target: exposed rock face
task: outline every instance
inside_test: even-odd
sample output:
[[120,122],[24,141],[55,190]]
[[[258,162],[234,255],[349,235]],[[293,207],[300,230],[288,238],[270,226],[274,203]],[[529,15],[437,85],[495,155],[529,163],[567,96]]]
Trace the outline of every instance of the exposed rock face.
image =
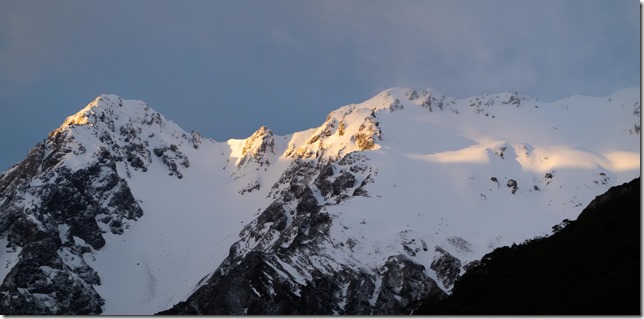
[[511,189],[511,193],[514,194],[515,194],[518,188],[518,183],[513,179],[509,179],[507,183],[506,184],[507,187]]
[[[391,256],[380,266],[374,269],[355,268],[330,254],[331,250],[344,250],[351,251],[352,247],[335,242],[328,232],[334,220],[325,212],[324,205],[332,205],[347,198],[370,180],[369,169],[360,155],[351,153],[337,163],[316,164],[312,161],[296,160],[275,185],[271,193],[274,199],[272,204],[242,230],[239,241],[233,245],[227,258],[199,289],[185,301],[176,305],[161,314],[385,314],[408,314],[410,305],[420,298],[443,298],[445,294],[432,279],[425,274],[424,267],[402,255]],[[318,192],[325,202],[319,202],[314,192]]]
[[382,140],[382,133],[376,113],[377,110],[385,109],[391,112],[404,108],[399,100],[392,97],[389,92],[385,92],[375,98],[383,98],[383,103],[369,108],[359,108],[355,105],[348,105],[332,112],[328,115],[326,121],[318,128],[311,135],[302,145],[290,145],[284,153],[285,157],[300,159],[322,159],[334,161],[339,161],[346,155],[356,150],[362,151],[376,148],[378,142]]
[[[6,242],[6,253],[16,254],[16,260],[0,286],[0,313],[8,314],[100,314],[104,301],[93,287],[101,284],[100,275],[86,263],[87,253],[101,249],[106,243],[103,233],[121,234],[135,221],[143,215],[143,211],[134,197],[124,176],[129,176],[132,170],[144,172],[149,168],[153,154],[161,158],[171,173],[181,178],[180,168],[189,166],[188,159],[172,144],[152,150],[149,142],[156,135],[143,130],[162,132],[168,124],[163,117],[140,102],[126,106],[119,97],[105,95],[100,97],[78,113],[66,119],[61,127],[49,134],[48,138],[34,147],[24,160],[0,176],[0,239]],[[193,136],[193,142],[198,144],[199,136]],[[186,135],[177,138],[188,140]]]
[[187,168],[190,166],[188,158],[185,154],[181,152],[175,144],[171,144],[170,146],[166,146],[154,148],[153,153],[162,160],[170,172],[169,175],[176,175],[176,177],[180,179],[183,178],[183,174],[178,170],[182,167]]
[[[410,94],[410,100],[418,99],[418,98],[422,99],[421,106],[428,109],[431,112],[437,108],[437,109],[441,110],[449,104],[454,104],[453,99],[449,99],[445,96],[437,92],[432,92],[425,90],[420,98],[419,98],[417,94]],[[412,93],[416,93],[415,91]]]
[[355,142],[359,150],[369,150],[374,148],[376,143],[376,139],[381,139],[381,131],[379,127],[379,122],[375,121],[375,116],[372,116],[365,119],[364,123],[359,126],[358,132],[354,136]]
[[436,273],[438,277],[446,288],[450,289],[459,275],[461,270],[461,263],[459,259],[453,256],[443,249],[439,247],[435,247],[436,254],[432,263],[431,267]]
[[[50,239],[29,242],[22,248],[21,258],[7,276],[0,287],[0,292],[4,293],[0,301],[0,311],[4,314],[99,314],[104,300],[97,294],[92,285],[100,283],[97,273],[87,266],[77,252],[67,248],[61,248],[59,244]],[[81,258],[78,267],[71,269],[65,262],[70,255],[75,255],[70,258]],[[59,256],[68,253],[65,257]]]
[[106,243],[102,233],[108,230],[115,234],[121,234],[131,220],[135,220],[143,214],[125,182],[117,173],[114,159],[106,149],[100,148],[93,154],[89,154],[90,161],[86,166],[73,170],[66,166],[58,165],[59,161],[69,150],[67,145],[72,139],[66,131],[61,131],[35,147],[26,159],[0,178],[0,209],[3,213],[0,217],[0,234],[7,237],[7,248],[14,251],[20,250],[19,258],[0,286],[0,313],[9,314],[100,314],[103,300],[92,287],[101,283],[98,275],[84,260],[83,254],[94,249],[99,249]]
[[244,164],[252,160],[260,166],[269,165],[271,164],[266,155],[268,153],[274,154],[274,147],[275,143],[272,131],[264,126],[261,127],[245,141],[241,156],[238,160],[236,165],[241,168]]
[[424,267],[408,259],[402,255],[389,257],[383,268],[382,287],[373,314],[380,315],[402,314],[409,313],[408,307],[418,300],[425,298],[433,300],[440,300],[448,295],[438,287],[435,281],[428,277],[424,272]]
[[243,194],[262,189],[263,183],[261,178],[258,174],[259,171],[267,171],[270,167],[273,160],[277,158],[275,151],[275,139],[271,130],[263,126],[248,138],[243,141],[241,150],[235,163],[235,169],[232,174],[235,179],[240,181],[240,183],[245,184],[237,193]]

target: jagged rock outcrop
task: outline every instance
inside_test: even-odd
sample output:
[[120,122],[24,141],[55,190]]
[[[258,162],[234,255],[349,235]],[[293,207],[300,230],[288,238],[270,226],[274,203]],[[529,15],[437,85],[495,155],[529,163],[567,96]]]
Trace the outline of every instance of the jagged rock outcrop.
[[178,149],[177,145],[172,144],[169,146],[161,146],[153,149],[153,153],[162,160],[170,172],[169,175],[171,176],[176,175],[176,177],[180,179],[183,178],[183,174],[178,170],[182,167],[187,169],[190,165],[188,158],[185,154]]
[[270,165],[270,161],[267,157],[267,153],[274,154],[274,147],[275,143],[272,131],[264,126],[262,126],[244,142],[244,146],[242,150],[241,155],[237,161],[236,166],[241,168],[246,163],[252,160],[260,166]]
[[460,274],[461,270],[461,263],[459,259],[450,254],[446,251],[440,247],[436,247],[435,251],[436,253],[432,262],[431,267],[436,273],[438,278],[446,288],[450,289]]
[[447,296],[445,292],[439,288],[435,281],[427,276],[424,271],[424,267],[414,262],[402,255],[397,255],[389,258],[383,267],[382,271],[382,287],[375,306],[373,314],[382,315],[403,314],[408,313],[410,306],[420,299],[441,300]]

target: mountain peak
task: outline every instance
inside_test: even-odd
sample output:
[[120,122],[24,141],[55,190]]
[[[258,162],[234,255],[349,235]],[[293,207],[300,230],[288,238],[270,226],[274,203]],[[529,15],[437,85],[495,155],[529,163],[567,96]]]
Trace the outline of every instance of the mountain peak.
[[145,102],[137,100],[126,100],[114,94],[102,94],[95,99],[77,113],[66,118],[60,128],[86,125],[91,127],[95,127],[99,131],[107,129],[111,132],[122,130],[126,127],[138,127],[144,125],[151,126],[155,124],[162,126],[170,122],[165,117],[148,106]]
[[126,100],[116,95],[110,94],[104,94],[99,96],[85,107],[75,114],[68,117],[66,119],[58,130],[80,126],[86,126],[93,127],[97,133],[104,133],[105,131],[122,135],[126,135],[134,131],[141,133],[143,127],[148,127],[159,126],[152,131],[165,130],[169,130],[172,135],[185,135],[186,133],[174,123],[168,120],[161,114],[154,110],[142,101],[136,100]]
[[[198,133],[190,135],[173,122],[168,120],[161,114],[155,111],[142,101],[134,100],[125,100],[114,94],[102,94],[74,115],[68,117],[59,128],[51,132],[45,144],[46,149],[50,152],[56,153],[70,167],[81,167],[88,159],[99,160],[106,149],[118,163],[124,163],[124,169],[129,178],[131,169],[145,172],[153,160],[153,154],[162,159],[163,164],[167,166],[171,175],[181,178],[180,168],[188,166],[187,157],[176,148],[185,143],[191,143],[194,148],[198,148],[200,138]],[[180,163],[178,167],[175,162]]]
[[237,166],[241,166],[246,162],[252,158],[261,166],[270,164],[269,160],[265,157],[265,153],[268,152],[274,153],[274,147],[275,143],[272,131],[264,126],[261,126],[256,132],[246,139],[240,156],[237,162]]
[[110,94],[103,94],[97,97],[84,108],[75,114],[70,116],[63,122],[62,127],[76,125],[82,125],[91,124],[92,114],[95,114],[98,110],[110,108],[121,107],[123,106],[123,100],[119,96]]

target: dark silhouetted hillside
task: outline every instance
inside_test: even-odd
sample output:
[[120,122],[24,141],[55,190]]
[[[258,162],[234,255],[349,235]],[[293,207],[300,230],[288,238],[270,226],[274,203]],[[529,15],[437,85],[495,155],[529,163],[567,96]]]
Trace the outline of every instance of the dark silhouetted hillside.
[[571,222],[552,236],[530,240],[522,244],[499,248],[483,257],[480,264],[462,276],[455,285],[451,296],[437,304],[423,303],[414,314],[458,314],[473,315],[496,314],[532,315],[541,314],[577,315],[641,315],[641,305],[640,182],[638,178],[630,182],[611,188],[604,194],[595,198],[576,220]]

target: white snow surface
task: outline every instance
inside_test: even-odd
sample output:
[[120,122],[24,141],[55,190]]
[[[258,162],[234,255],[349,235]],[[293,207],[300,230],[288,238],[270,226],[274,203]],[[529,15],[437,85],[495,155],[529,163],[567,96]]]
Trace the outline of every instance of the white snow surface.
[[[380,266],[393,254],[408,254],[402,243],[417,252],[411,259],[425,266],[428,276],[437,279],[430,267],[437,245],[460,259],[463,265],[498,247],[549,234],[552,227],[565,219],[575,219],[589,202],[612,186],[622,184],[640,175],[640,136],[633,125],[639,125],[639,89],[626,89],[607,97],[576,96],[551,103],[510,93],[493,94],[456,100],[432,90],[417,91],[393,87],[360,104],[347,105],[332,112],[320,127],[284,136],[274,136],[270,151],[259,151],[266,128],[256,132],[254,140],[233,140],[221,142],[202,137],[197,149],[189,140],[189,134],[162,116],[159,125],[142,126],[139,135],[145,137],[150,148],[173,144],[189,159],[189,167],[180,169],[184,178],[169,175],[167,167],[154,154],[146,172],[129,168],[122,161],[118,169],[145,213],[120,235],[105,233],[106,246],[83,255],[86,262],[98,272],[102,283],[94,288],[105,299],[104,314],[146,315],[156,313],[186,299],[218,266],[227,255],[231,245],[238,240],[241,229],[271,203],[270,190],[294,158],[336,160],[352,152],[359,152],[366,157],[365,164],[371,167],[373,182],[366,186],[369,197],[356,197],[322,208],[334,217],[330,236],[336,244],[352,242],[351,249],[325,251],[335,260],[370,270]],[[102,144],[93,132],[107,130],[91,116],[110,110],[116,129],[129,121],[134,124],[149,120],[157,113],[142,102],[125,100],[113,95],[104,95],[64,122],[60,129],[73,130],[75,141],[88,151],[68,154],[63,164],[76,169]],[[361,132],[373,136],[374,145],[365,149],[357,144],[355,136]],[[285,263],[280,263],[299,284],[306,284],[307,278]],[[16,252],[2,252],[0,263],[9,265]],[[512,178],[519,187],[514,194],[506,184]]]

